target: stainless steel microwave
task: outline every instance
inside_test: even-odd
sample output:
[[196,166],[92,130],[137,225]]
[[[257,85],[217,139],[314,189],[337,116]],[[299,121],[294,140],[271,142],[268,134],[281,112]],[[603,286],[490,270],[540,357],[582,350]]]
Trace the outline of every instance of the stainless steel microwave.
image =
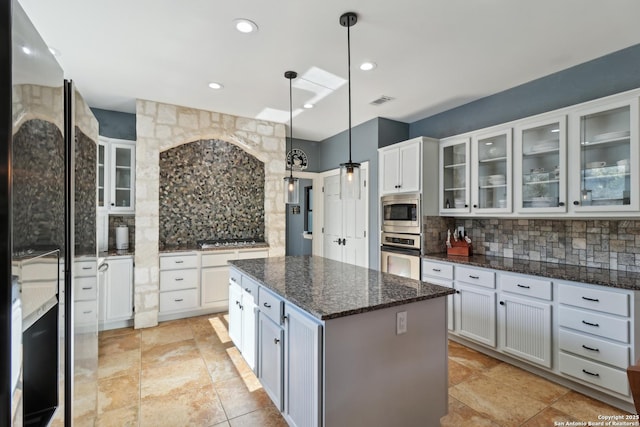
[[419,193],[409,193],[407,194],[390,195],[381,197],[382,219],[382,231],[387,232],[421,234],[421,197]]

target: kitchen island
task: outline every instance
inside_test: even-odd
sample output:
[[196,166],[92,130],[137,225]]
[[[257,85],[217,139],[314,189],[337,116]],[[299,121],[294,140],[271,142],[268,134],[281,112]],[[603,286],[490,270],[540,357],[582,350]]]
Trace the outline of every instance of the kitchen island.
[[439,419],[447,413],[447,392],[448,388],[447,357],[446,296],[453,293],[452,289],[318,257],[280,257],[231,261],[229,311],[229,334],[247,361],[254,369],[266,391],[291,425],[302,426],[416,426],[439,425]]

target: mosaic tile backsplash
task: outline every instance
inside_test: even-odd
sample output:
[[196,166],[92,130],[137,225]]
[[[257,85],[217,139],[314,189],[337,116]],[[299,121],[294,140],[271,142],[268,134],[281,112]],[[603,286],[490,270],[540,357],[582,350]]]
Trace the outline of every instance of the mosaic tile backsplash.
[[96,205],[97,159],[97,143],[76,127],[75,162],[75,216],[74,220],[75,236],[75,255],[95,255],[97,248],[96,221]]
[[172,148],[160,153],[159,193],[159,247],[167,247],[183,244],[193,244],[202,239],[250,238],[264,241],[265,230],[264,225],[265,168],[261,161],[234,145],[220,140],[200,140]]
[[[454,222],[456,227],[462,225],[473,241],[474,253],[501,257],[557,263],[562,263],[635,272],[640,272],[640,220],[567,220],[486,218],[468,219],[456,218]],[[441,218],[444,224],[430,223],[437,225],[447,224],[452,218]],[[446,239],[446,228],[443,233]]]

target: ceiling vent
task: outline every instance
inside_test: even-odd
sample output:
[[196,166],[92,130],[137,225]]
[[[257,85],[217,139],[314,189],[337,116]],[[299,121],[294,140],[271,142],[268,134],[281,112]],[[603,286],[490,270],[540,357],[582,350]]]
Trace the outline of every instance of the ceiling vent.
[[387,96],[383,95],[378,98],[370,102],[371,105],[380,105],[388,102],[394,100],[394,98]]

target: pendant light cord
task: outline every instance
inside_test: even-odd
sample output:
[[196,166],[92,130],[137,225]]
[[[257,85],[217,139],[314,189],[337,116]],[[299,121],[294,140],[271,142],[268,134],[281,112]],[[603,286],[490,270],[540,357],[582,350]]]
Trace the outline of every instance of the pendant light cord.
[[348,128],[349,150],[349,163],[352,163],[351,143],[352,139],[352,129],[351,106],[351,81],[350,74],[351,66],[350,43],[350,28],[351,24],[348,21],[347,28],[348,50],[348,99],[349,103],[348,107]]
[[[292,149],[293,142],[292,137],[292,78],[289,79],[290,85],[290,146],[291,160],[289,165],[290,173],[290,180],[293,180],[292,173],[293,156]],[[289,157],[289,156],[287,154],[286,159],[287,162]]]

